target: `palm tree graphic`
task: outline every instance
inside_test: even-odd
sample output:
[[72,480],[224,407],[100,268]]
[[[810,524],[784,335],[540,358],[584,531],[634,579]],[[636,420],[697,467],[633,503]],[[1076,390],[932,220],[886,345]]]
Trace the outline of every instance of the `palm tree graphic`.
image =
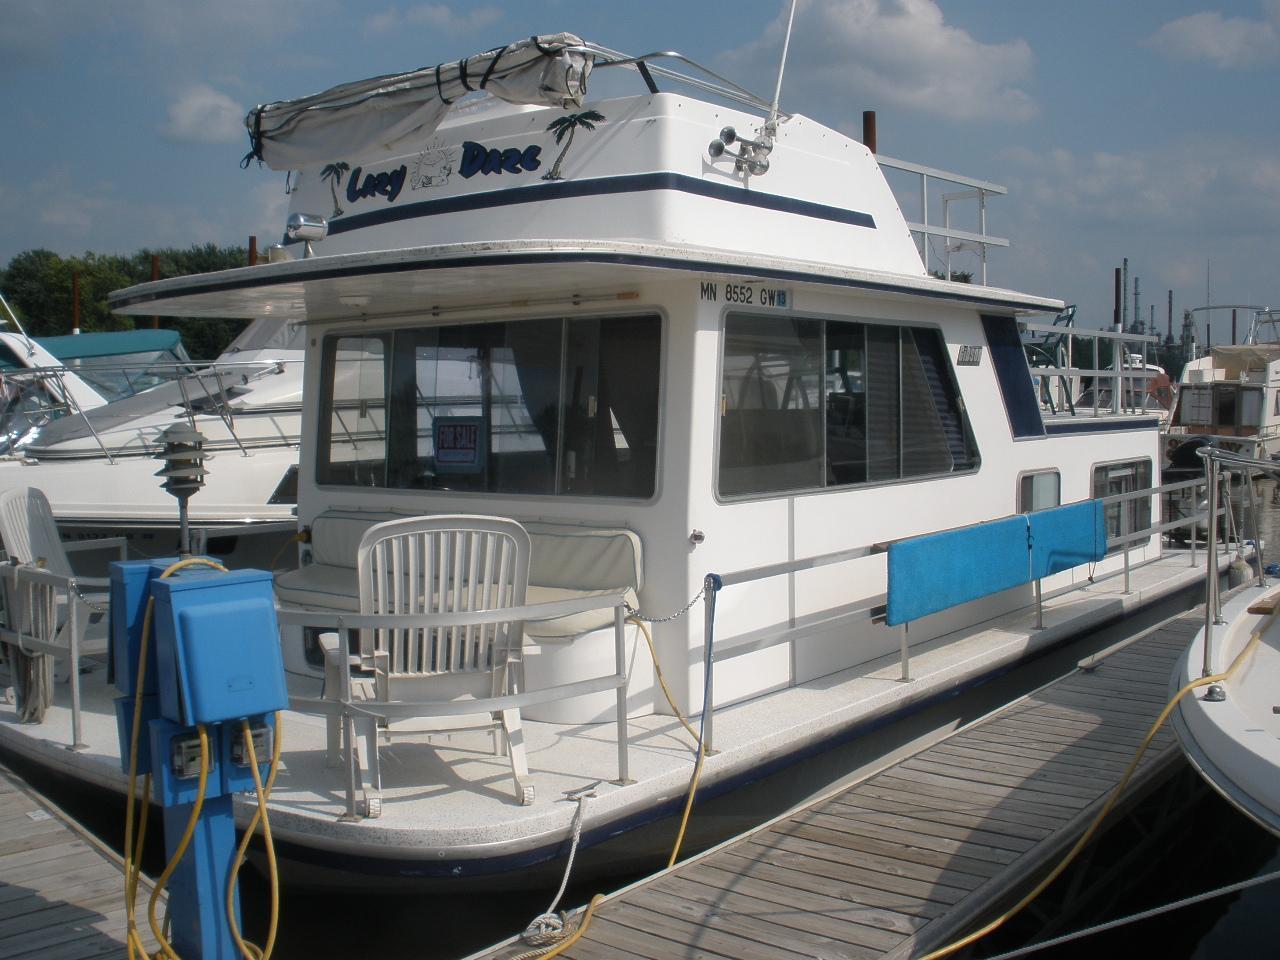
[[563,180],[560,171],[561,164],[572,144],[576,130],[580,127],[589,131],[595,129],[595,124],[607,120],[603,115],[592,109],[581,113],[561,116],[551,122],[546,129],[555,133],[555,140],[558,145],[564,140],[567,132],[568,138],[550,170],[542,176],[542,180]]
[[344,175],[350,168],[348,163],[339,161],[325,166],[321,171],[321,180],[330,180],[331,193],[334,205],[332,216],[336,217],[342,215],[344,211],[340,207],[335,187],[340,184]]

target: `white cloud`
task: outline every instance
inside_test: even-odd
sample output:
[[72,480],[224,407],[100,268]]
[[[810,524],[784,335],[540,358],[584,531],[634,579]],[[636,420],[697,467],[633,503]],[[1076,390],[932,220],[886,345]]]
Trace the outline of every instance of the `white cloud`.
[[492,6],[481,6],[467,9],[465,13],[459,13],[447,4],[422,4],[407,8],[403,13],[395,6],[370,17],[365,28],[367,34],[387,33],[405,26],[424,26],[453,35],[462,34],[479,30],[502,20],[502,10]]
[[199,84],[184,89],[170,106],[168,112],[168,121],[162,130],[163,135],[172,140],[199,143],[224,143],[237,142],[245,136],[244,119],[246,109],[228,96],[204,84]]
[[1113,269],[1130,257],[1131,275],[1141,275],[1144,318],[1152,302],[1163,331],[1166,289],[1174,290],[1176,327],[1185,303],[1204,303],[1206,261],[1213,260],[1213,297],[1241,302],[1280,302],[1269,228],[1280,216],[1280,161],[1265,142],[1235,141],[1216,144],[1212,156],[1207,156],[1202,143],[1188,142],[1120,153],[1014,149],[1002,154],[1011,197],[1001,222],[1013,242],[995,280],[1081,304],[1080,322],[1093,326],[1111,322]]
[[1205,61],[1224,69],[1249,67],[1280,59],[1280,2],[1270,0],[1263,4],[1263,19],[1227,17],[1215,11],[1197,13],[1165,23],[1145,43],[1172,60]]
[[[1025,39],[986,44],[958,27],[948,25],[936,0],[801,0],[796,14],[783,100],[798,101],[796,86],[826,91],[828,96],[856,93],[861,101],[909,109],[961,121],[988,120],[1023,122],[1037,114],[1037,104],[1024,85],[1032,73],[1035,58]],[[760,39],[726,55],[739,69],[755,66],[761,79],[774,71],[786,26],[785,10]]]

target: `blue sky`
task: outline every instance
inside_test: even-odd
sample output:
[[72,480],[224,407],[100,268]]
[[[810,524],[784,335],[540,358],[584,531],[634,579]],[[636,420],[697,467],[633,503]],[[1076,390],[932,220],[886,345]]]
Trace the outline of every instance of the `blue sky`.
[[[1110,322],[1113,268],[1126,255],[1163,330],[1166,290],[1174,289],[1175,324],[1183,307],[1204,304],[1209,264],[1213,301],[1280,305],[1275,245],[1280,222],[1280,0],[1044,3],[1020,0],[800,0],[782,105],[858,136],[862,109],[877,109],[881,153],[1006,184],[1011,193],[989,207],[989,229],[1014,244],[993,254],[990,282],[1077,302],[1085,324]],[[242,243],[254,233],[264,245],[279,234],[284,214],[283,176],[262,168],[238,169],[247,145],[241,117],[255,103],[307,94],[343,81],[455,59],[528,34],[568,31],[625,52],[677,49],[765,95],[773,91],[787,0],[485,3],[341,2],[334,0],[0,0],[0,143],[0,265],[25,248],[130,253],[144,246]]]

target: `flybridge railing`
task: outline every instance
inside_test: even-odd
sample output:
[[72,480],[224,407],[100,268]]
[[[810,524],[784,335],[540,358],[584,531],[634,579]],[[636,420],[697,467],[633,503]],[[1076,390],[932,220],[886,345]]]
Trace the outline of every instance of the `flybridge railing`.
[[[1151,347],[1161,341],[1158,336],[1088,329],[1051,323],[1019,320],[1021,331],[1042,337],[1025,344],[1032,377],[1039,377],[1038,391],[1040,402],[1052,413],[1079,414],[1081,406],[1090,409],[1093,415],[1149,412],[1151,382],[1161,373],[1151,361]],[[1100,344],[1103,340],[1112,343],[1112,365],[1108,368],[1100,367]],[[1082,355],[1076,340],[1085,340],[1090,366],[1077,366],[1077,358]],[[1102,403],[1104,391],[1110,391],[1110,403]],[[1090,387],[1083,387],[1086,377],[1090,382]]]
[[[952,279],[952,253],[975,248],[979,258],[979,283],[987,285],[988,252],[990,247],[1009,247],[1008,239],[987,234],[986,207],[988,197],[1007,195],[1007,188],[997,184],[877,154],[876,159],[881,166],[916,176],[921,219],[917,222],[908,222],[907,226],[917,238],[925,272],[933,272],[935,257],[939,262],[945,279]],[[977,231],[967,231],[952,226],[952,203],[974,199],[977,205]],[[952,185],[963,189],[940,192],[943,224],[931,224],[929,217],[931,183]],[[945,247],[940,257],[931,249],[931,239],[941,238]]]

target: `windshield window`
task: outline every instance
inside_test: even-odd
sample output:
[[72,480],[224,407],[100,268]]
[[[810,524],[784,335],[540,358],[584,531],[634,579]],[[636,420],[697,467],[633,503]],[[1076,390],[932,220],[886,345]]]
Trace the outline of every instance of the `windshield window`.
[[422,327],[371,334],[329,336],[324,343],[325,392],[317,483],[524,494],[554,494],[648,498],[655,490],[660,322],[657,316],[546,320]]

